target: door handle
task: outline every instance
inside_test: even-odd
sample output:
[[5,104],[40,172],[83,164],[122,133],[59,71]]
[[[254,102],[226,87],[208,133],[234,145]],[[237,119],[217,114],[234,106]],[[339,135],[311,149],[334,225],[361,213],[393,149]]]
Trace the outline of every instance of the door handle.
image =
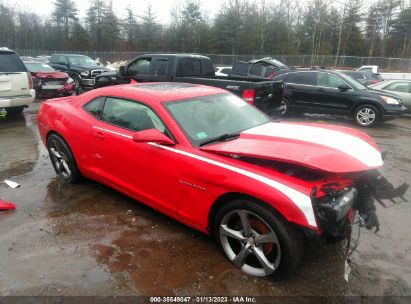
[[326,91],[322,88],[318,88],[318,91],[322,92]]
[[99,131],[97,132],[96,133],[96,138],[101,140],[105,139],[105,137],[103,133]]

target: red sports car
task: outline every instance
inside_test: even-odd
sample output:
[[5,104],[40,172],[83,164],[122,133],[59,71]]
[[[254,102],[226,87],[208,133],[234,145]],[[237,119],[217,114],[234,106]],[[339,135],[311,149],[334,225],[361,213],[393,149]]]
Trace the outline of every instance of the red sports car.
[[36,92],[36,96],[46,97],[50,97],[60,95],[58,94],[68,96],[73,94],[76,88],[73,79],[71,79],[67,73],[57,71],[47,64],[46,63],[31,61],[23,61],[29,71],[32,77],[33,83],[33,87]]
[[378,226],[373,198],[381,199],[404,195],[407,184],[395,189],[375,170],[383,165],[383,159],[375,142],[363,132],[348,128],[327,125],[272,122],[270,118],[238,97],[221,89],[191,84],[175,83],[148,83],[108,87],[91,91],[79,96],[48,100],[41,105],[38,116],[38,126],[43,142],[47,146],[54,169],[65,181],[74,182],[82,176],[101,182],[195,229],[214,236],[230,261],[247,273],[258,276],[280,276],[295,270],[302,255],[305,238],[339,239],[346,236],[357,210],[362,224],[370,228]]

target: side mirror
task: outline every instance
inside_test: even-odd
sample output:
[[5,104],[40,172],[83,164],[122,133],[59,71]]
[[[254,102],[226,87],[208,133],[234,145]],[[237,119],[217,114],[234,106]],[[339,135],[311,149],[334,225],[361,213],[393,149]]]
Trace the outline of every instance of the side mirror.
[[340,84],[342,85],[338,86],[338,89],[341,91],[346,91],[352,89],[346,84]]
[[60,62],[57,64],[66,66],[68,64],[65,62]]
[[133,141],[139,143],[145,143],[150,142],[159,144],[164,145],[173,145],[175,144],[173,140],[172,140],[161,132],[159,130],[152,128],[153,129],[149,129],[135,132],[133,136]]
[[123,65],[119,67],[119,71],[120,75],[125,76],[127,75],[127,71],[126,66]]

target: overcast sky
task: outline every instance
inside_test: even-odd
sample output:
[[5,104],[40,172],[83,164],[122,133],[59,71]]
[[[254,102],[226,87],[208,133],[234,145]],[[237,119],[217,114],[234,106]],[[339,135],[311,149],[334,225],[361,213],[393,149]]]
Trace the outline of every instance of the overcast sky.
[[[117,16],[121,18],[125,16],[125,9],[129,6],[131,6],[137,16],[142,15],[146,10],[148,3],[151,3],[160,23],[166,23],[170,20],[170,15],[169,13],[171,8],[178,3],[184,4],[185,0],[113,0],[113,6]],[[43,15],[47,15],[50,14],[53,8],[53,0],[3,0],[4,3],[11,5],[15,5],[23,9],[31,10],[36,13]],[[210,17],[214,16],[220,7],[222,0],[202,0],[200,1],[203,12],[207,12]],[[79,11],[80,17],[85,16],[85,13],[90,4],[90,0],[74,0]]]

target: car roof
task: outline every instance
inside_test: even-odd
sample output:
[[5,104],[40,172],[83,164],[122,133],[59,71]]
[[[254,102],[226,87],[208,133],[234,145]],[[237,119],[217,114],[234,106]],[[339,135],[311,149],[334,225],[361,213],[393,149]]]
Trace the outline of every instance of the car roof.
[[184,83],[162,82],[156,82],[154,83],[132,84],[112,86],[102,88],[94,90],[97,93],[108,96],[113,96],[117,95],[125,97],[134,98],[138,99],[139,94],[153,97],[153,102],[167,102],[192,98],[201,96],[228,93],[225,90],[218,88],[203,85]]
[[174,57],[191,58],[195,58],[210,59],[207,57],[202,55],[190,53],[152,53],[148,53],[146,54],[142,54],[141,57],[148,56],[165,56],[163,57],[170,56]]
[[90,56],[79,54],[69,54],[58,53],[51,55],[53,56],[57,56],[55,55],[62,56],[71,56],[75,57],[73,56],[80,57],[88,57]]
[[43,62],[33,61],[23,60],[23,63],[27,64],[25,63],[34,64],[48,64]]

